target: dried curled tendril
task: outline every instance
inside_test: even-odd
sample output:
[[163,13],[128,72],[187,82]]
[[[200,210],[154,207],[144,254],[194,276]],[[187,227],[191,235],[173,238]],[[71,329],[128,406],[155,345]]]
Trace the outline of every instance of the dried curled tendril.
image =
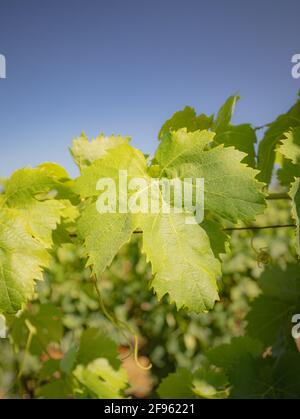
[[[108,312],[107,308],[106,308],[97,282],[97,278],[94,276],[91,278],[95,288],[100,306],[103,313],[108,320],[112,323],[125,339],[128,343],[130,349],[128,354],[121,360],[127,359],[133,353],[135,364],[140,368],[144,370],[148,370],[152,368],[152,364],[150,363],[146,366],[142,365],[139,360],[138,347],[139,349],[139,340],[138,335],[130,326],[118,319]],[[134,344],[133,346],[125,332],[133,336],[134,340]]]
[[267,247],[263,247],[258,249],[255,248],[254,243],[254,237],[252,237],[251,240],[251,246],[253,250],[256,254],[256,260],[259,268],[264,268],[262,267],[271,263],[271,255],[267,252],[268,248]]

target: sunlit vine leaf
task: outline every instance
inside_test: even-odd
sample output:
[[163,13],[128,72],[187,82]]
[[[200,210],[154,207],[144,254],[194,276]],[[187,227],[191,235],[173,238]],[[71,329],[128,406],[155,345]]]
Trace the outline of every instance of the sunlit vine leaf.
[[205,208],[225,219],[234,222],[241,220],[245,221],[253,219],[259,213],[264,211],[264,197],[261,192],[262,186],[255,178],[258,172],[240,162],[246,155],[230,147],[217,146],[211,149],[207,147],[213,139],[213,134],[206,131],[188,133],[185,128],[166,136],[160,144],[155,155],[155,161],[160,167],[161,176],[166,176],[170,178],[204,178],[205,202]]
[[[142,154],[127,144],[123,144],[109,151],[103,159],[99,160],[82,172],[82,176],[77,180],[77,189],[82,197],[93,197],[92,202],[88,204],[82,215],[79,225],[80,234],[84,237],[90,263],[97,275],[101,274],[110,263],[117,252],[130,238],[134,230],[138,227],[143,231],[144,243],[143,249],[152,265],[154,276],[152,284],[159,298],[166,294],[170,295],[171,301],[175,301],[179,309],[184,306],[196,311],[202,311],[212,307],[217,297],[216,276],[220,274],[219,262],[215,260],[206,234],[200,226],[196,225],[191,226],[185,225],[185,214],[145,214],[121,213],[105,214],[97,212],[94,195],[100,194],[95,187],[100,178],[107,177],[114,179],[118,182],[119,170],[127,170],[128,180],[134,177],[142,177],[150,185],[150,178],[147,173],[146,160]],[[177,253],[177,267],[173,262],[173,257]],[[189,239],[194,236],[193,242]]]
[[240,97],[238,96],[230,96],[220,109],[216,118],[212,126],[212,130],[216,132],[215,143],[219,144],[223,144],[226,146],[234,146],[237,150],[247,153],[242,162],[246,163],[252,167],[255,167],[255,150],[254,146],[257,141],[255,131],[250,124],[245,124],[233,125],[231,121],[235,110],[236,105]]
[[0,284],[1,289],[0,296],[0,311],[9,313],[19,310],[26,301],[33,296],[35,280],[42,280],[42,270],[49,265],[50,257],[47,251],[53,244],[52,234],[65,214],[66,208],[73,207],[68,198],[73,196],[71,181],[66,177],[67,175],[63,168],[53,163],[47,163],[35,169],[27,168],[16,171],[5,183],[4,190],[0,197]]
[[159,395],[163,399],[185,399],[183,398],[190,399],[198,398],[207,399],[212,399],[227,398],[229,395],[228,381],[226,377],[222,372],[203,367],[193,373],[183,368],[178,368],[175,373],[172,373],[162,380],[157,390]]
[[284,134],[284,138],[281,141],[281,143],[278,149],[279,152],[284,155],[287,159],[291,160],[293,164],[298,165],[300,164],[300,120],[299,123],[299,127],[295,128],[292,130]]
[[290,191],[290,195],[293,201],[292,202],[292,214],[294,219],[296,223],[296,249],[298,253],[299,257],[300,255],[300,178],[297,178],[294,183],[293,183]]
[[91,165],[95,161],[103,157],[109,149],[113,148],[121,144],[129,143],[129,137],[114,136],[106,137],[102,134],[95,138],[89,141],[84,132],[81,136],[73,140],[72,146],[70,149],[72,155],[76,163],[81,170]]
[[0,312],[5,313],[13,313],[19,310],[25,302],[33,296],[35,280],[43,280],[42,272],[45,267],[49,266],[50,257],[44,245],[36,239],[31,236],[26,230],[23,221],[13,209],[2,209],[0,212]]
[[211,249],[209,240],[204,230],[199,225],[185,225],[185,214],[160,214],[156,215],[146,215],[141,218],[141,226],[143,229],[143,250],[151,263],[154,276],[152,284],[159,298],[162,298],[165,294],[169,294],[171,301],[176,303],[178,308],[184,307],[197,312],[206,311],[212,308],[215,302],[218,298],[216,278],[221,275],[220,264],[215,258]]
[[161,129],[159,133],[159,139],[162,139],[165,135],[171,131],[176,131],[181,128],[186,127],[187,131],[191,132],[199,130],[206,130],[211,128],[213,121],[213,116],[208,117],[204,114],[197,116],[195,111],[192,107],[187,106],[182,110],[177,112],[168,120],[164,124]]
[[127,375],[124,369],[122,367],[117,371],[113,369],[107,360],[103,358],[99,358],[90,363],[86,366],[78,365],[74,372],[74,375],[79,382],[94,396],[101,399],[115,399],[122,398],[124,390],[127,386]]
[[282,139],[285,133],[289,131],[291,128],[300,126],[300,99],[298,99],[295,105],[286,113],[279,116],[274,122],[270,123],[259,146],[258,155],[258,167],[260,171],[259,180],[268,184],[270,183],[272,175],[275,159],[275,150],[278,144]]

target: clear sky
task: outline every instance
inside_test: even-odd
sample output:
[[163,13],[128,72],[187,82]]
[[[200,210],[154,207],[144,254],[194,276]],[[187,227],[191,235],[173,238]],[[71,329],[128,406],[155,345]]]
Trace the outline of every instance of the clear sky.
[[245,1],[159,0],[0,0],[0,53],[7,57],[7,79],[0,79],[0,176],[7,176],[15,169],[28,165],[35,165],[44,161],[55,161],[64,165],[72,175],[77,174],[68,151],[71,139],[84,131],[91,137],[101,132],[128,135],[132,136],[134,144],[145,152],[154,152],[159,127],[172,113],[188,104],[195,107],[200,112],[213,113],[230,94],[239,92],[242,97],[235,118],[235,122],[250,122],[258,126],[269,121],[292,104],[300,87],[300,79],[294,80],[291,76],[291,56],[300,52],[300,0],[251,0]]

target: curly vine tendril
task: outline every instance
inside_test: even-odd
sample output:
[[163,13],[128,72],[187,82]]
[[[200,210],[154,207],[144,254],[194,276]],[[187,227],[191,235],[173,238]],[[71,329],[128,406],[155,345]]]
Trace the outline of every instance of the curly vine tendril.
[[[146,366],[142,365],[139,360],[139,339],[138,335],[130,326],[114,316],[108,312],[102,297],[100,289],[98,285],[97,278],[93,274],[91,278],[95,288],[99,303],[101,309],[106,318],[111,322],[124,338],[127,342],[130,348],[129,352],[122,360],[126,359],[133,353],[135,363],[140,369],[144,370],[148,370],[152,368],[152,364],[150,363]],[[134,344],[133,346],[125,332],[125,331],[133,336],[134,340]]]

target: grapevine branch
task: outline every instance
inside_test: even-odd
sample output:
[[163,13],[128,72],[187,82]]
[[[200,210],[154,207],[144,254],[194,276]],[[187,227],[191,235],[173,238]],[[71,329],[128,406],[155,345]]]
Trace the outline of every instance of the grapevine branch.
[[[252,230],[272,229],[283,228],[295,228],[296,226],[296,224],[283,224],[282,225],[278,225],[258,226],[251,226],[235,227],[231,227],[223,228],[222,231],[233,231]],[[135,229],[134,234],[140,234],[144,232],[141,230],[136,230]]]
[[[289,224],[267,225],[268,226],[253,226],[233,227],[227,227],[222,229],[222,231],[234,231],[253,230],[273,229],[284,228],[293,228],[297,227],[296,224],[291,223]],[[140,229],[137,229],[132,232],[135,234],[141,234],[144,232]],[[77,237],[77,235],[70,235],[72,234],[68,235],[72,238],[75,237]]]
[[222,231],[231,231],[248,230],[256,230],[269,229],[288,228],[292,227],[296,227],[296,225],[294,224],[284,224],[282,225],[278,225],[260,226],[253,226],[235,227],[230,227],[222,229]]
[[[230,227],[222,229],[222,231],[251,230],[273,229],[282,228],[289,228],[296,227],[296,224],[285,224],[281,225],[259,226],[232,227]],[[271,193],[266,196],[266,200],[292,200],[292,198],[286,193]],[[142,230],[138,229],[133,232],[135,234],[142,234],[143,232]],[[72,238],[77,237],[76,233],[68,235]]]

